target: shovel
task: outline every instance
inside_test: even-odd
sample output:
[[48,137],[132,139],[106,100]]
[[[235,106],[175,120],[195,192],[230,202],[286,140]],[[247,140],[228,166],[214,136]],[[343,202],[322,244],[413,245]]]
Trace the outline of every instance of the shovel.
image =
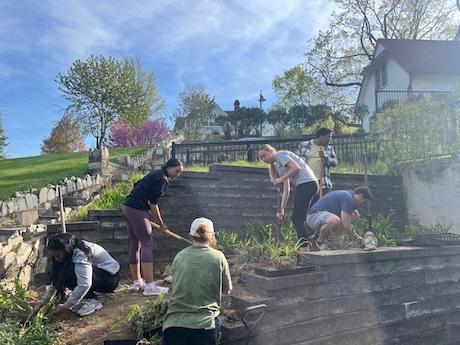
[[189,240],[167,229],[166,230],[162,230],[161,227],[157,224],[151,221],[150,222],[152,227],[164,233],[173,238],[186,243],[189,245],[193,245],[193,243]]

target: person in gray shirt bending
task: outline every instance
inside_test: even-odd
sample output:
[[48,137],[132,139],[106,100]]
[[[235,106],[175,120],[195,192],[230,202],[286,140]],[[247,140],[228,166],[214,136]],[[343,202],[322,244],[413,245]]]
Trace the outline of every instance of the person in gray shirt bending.
[[310,206],[311,200],[318,190],[318,182],[316,177],[305,161],[293,153],[285,150],[278,151],[270,145],[264,145],[258,153],[258,157],[264,162],[270,165],[270,177],[274,185],[283,185],[283,192],[280,209],[277,212],[276,217],[281,221],[284,217],[284,213],[290,194],[290,179],[295,188],[295,195],[292,218],[299,239],[307,240],[306,215]]
[[[55,235],[49,239],[47,246],[47,250],[52,261],[51,281],[53,285],[42,298],[40,302],[33,307],[32,314],[35,314],[51,297],[56,291],[58,303],[53,313],[57,316],[64,314],[68,311],[74,312],[81,316],[86,316],[102,308],[102,302],[96,297],[95,292],[109,293],[114,291],[118,285],[119,281],[119,273],[120,265],[106,250],[97,244],[75,238],[73,235],[66,233],[61,233]],[[66,297],[64,293],[66,288],[72,290],[65,301],[61,305],[61,301]]]

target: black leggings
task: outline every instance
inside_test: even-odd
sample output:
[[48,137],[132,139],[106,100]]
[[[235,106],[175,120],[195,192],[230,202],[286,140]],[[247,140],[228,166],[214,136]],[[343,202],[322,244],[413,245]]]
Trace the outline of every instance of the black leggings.
[[[119,281],[119,272],[113,275],[106,271],[97,267],[93,267],[92,284],[90,289],[84,298],[95,298],[96,296],[94,292],[108,293],[112,292],[117,288]],[[65,287],[66,287],[72,290],[77,286],[77,278],[75,274],[74,266],[72,264],[66,272],[65,283]]]
[[306,216],[312,199],[318,191],[318,185],[315,180],[310,182],[299,184],[295,189],[295,195],[293,211],[292,216],[294,225],[299,239],[306,240],[308,237],[306,225]]
[[176,327],[171,327],[166,329],[163,333],[162,345],[217,345],[216,329],[209,330],[201,329],[195,329]]

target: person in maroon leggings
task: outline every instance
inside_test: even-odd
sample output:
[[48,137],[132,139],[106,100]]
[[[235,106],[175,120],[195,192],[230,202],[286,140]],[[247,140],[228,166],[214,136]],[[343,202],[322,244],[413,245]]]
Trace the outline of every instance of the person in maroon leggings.
[[132,288],[135,290],[144,290],[144,296],[155,295],[164,292],[153,280],[153,257],[152,228],[148,211],[150,210],[158,223],[162,229],[168,229],[163,221],[158,205],[159,200],[164,194],[170,181],[180,176],[183,170],[183,164],[177,158],[171,158],[159,171],[152,171],[134,185],[134,187],[126,199],[122,211],[128,226],[129,250],[129,259],[130,269],[133,280],[133,284]]

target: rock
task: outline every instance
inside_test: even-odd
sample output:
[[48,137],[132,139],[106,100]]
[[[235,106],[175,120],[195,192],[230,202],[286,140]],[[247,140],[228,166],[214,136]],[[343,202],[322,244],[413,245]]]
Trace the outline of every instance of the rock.
[[40,204],[44,203],[48,201],[48,188],[41,188],[39,192],[39,202]]
[[26,205],[27,209],[33,209],[34,207],[33,198],[32,200],[32,195],[29,193],[28,192],[25,196]]
[[15,196],[16,198],[20,198],[24,196],[25,195],[21,192],[15,192]]
[[21,244],[23,240],[21,234],[20,236],[19,232],[16,232],[14,235],[10,236],[9,240],[8,238],[8,245],[11,245],[13,249],[11,250],[14,250]]
[[39,204],[39,200],[37,195],[35,194],[31,194],[32,200],[33,208],[38,208]]
[[8,207],[6,202],[2,202],[1,208],[0,211],[0,216],[2,217],[6,217],[8,214]]
[[76,181],[78,179],[74,176],[71,176],[70,180],[72,181]]
[[30,243],[24,242],[23,242],[19,248],[17,252],[17,258],[16,256],[17,265],[20,266],[24,265],[24,263],[26,263],[29,257],[29,256],[32,252],[33,247]]
[[3,257],[10,253],[13,250],[13,246],[9,244],[5,244],[1,249],[1,256]]
[[97,174],[95,179],[95,183],[96,185],[100,185],[102,184],[102,180],[100,175],[98,174]]
[[33,271],[31,266],[30,265],[26,265],[25,267],[21,269],[18,279],[24,286],[29,287],[29,286],[32,281],[33,275]]
[[76,181],[76,189],[78,190],[82,190],[84,188],[83,185],[81,178],[77,178]]
[[18,206],[18,210],[19,212],[27,210],[27,206],[26,199],[21,197],[17,199]]
[[14,198],[7,202],[8,214],[11,214],[16,212],[17,210],[18,212],[18,206],[17,199]]
[[68,181],[66,184],[66,189],[68,194],[70,194],[74,192],[75,192],[76,188],[76,186],[74,182],[72,181]]
[[84,190],[85,189],[88,187],[87,182],[88,181],[84,178],[82,180],[81,178],[81,182]]
[[16,261],[16,253],[12,252],[10,252],[10,253],[3,257],[2,260],[1,264],[0,271],[3,271],[3,274],[8,271],[8,269],[14,265]]
[[51,189],[48,189],[47,196],[47,201],[53,201],[56,197],[56,193],[54,189],[53,188],[49,188]]
[[90,187],[92,186],[92,179],[90,175],[88,173],[86,176],[87,186]]

